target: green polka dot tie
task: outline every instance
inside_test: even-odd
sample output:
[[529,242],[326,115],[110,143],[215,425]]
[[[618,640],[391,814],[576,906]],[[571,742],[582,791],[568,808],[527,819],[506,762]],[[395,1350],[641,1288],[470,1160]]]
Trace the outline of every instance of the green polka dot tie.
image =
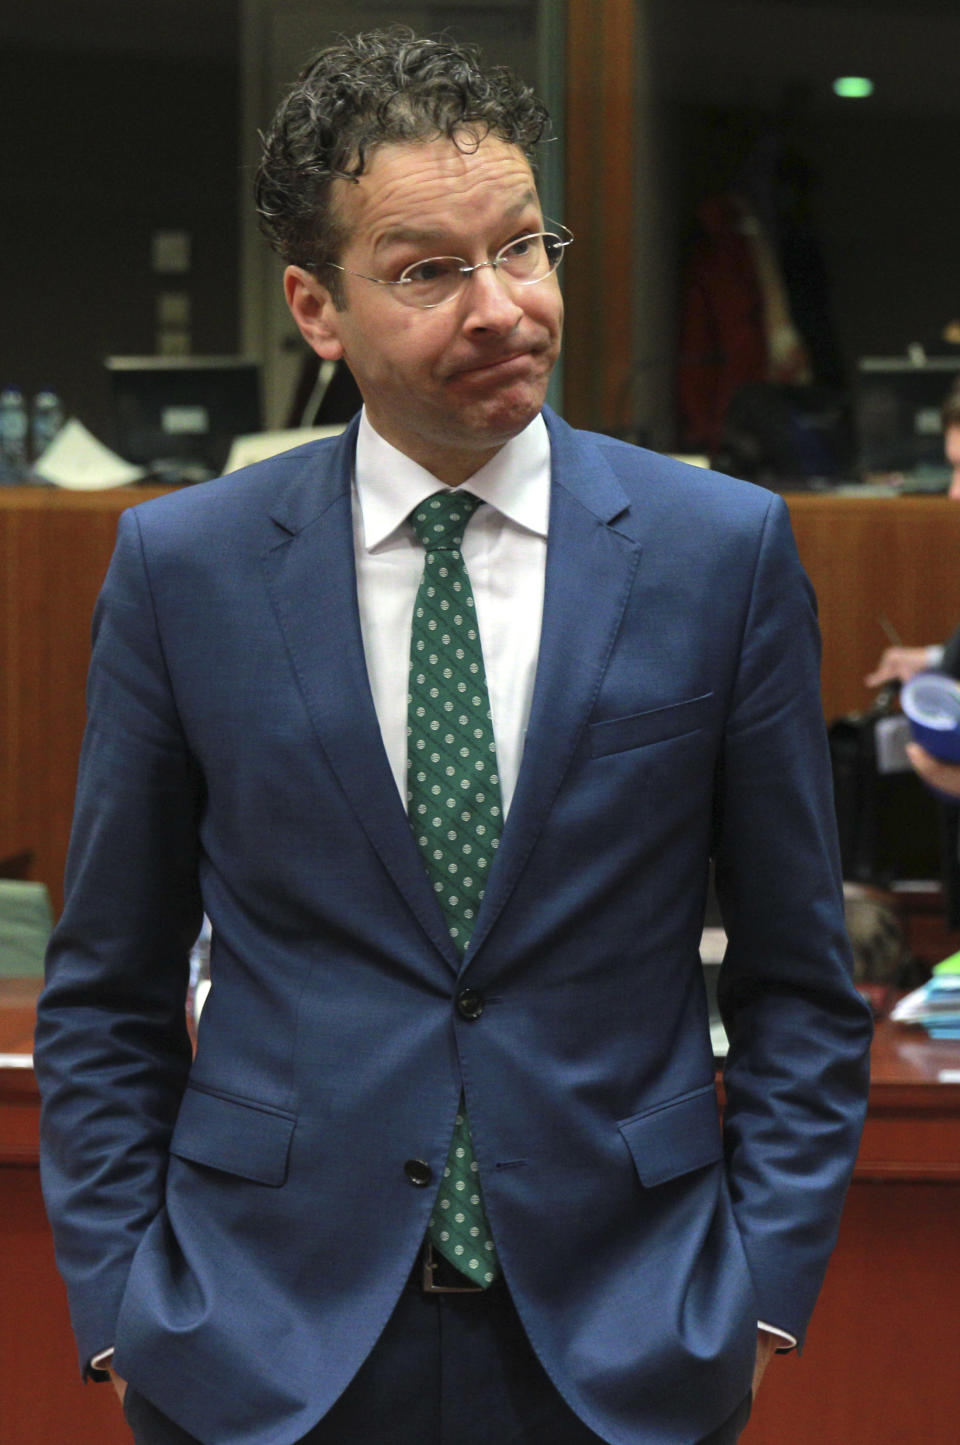
[[[425,549],[425,564],[415,604],[411,643],[407,776],[409,817],[429,876],[461,957],[466,950],[502,828],[501,798],[491,714],[472,589],[460,549],[466,524],[481,501],[470,494],[444,490],[430,497],[410,515],[413,530]],[[499,1265],[483,1206],[479,1175],[462,1098],[448,1160],[428,1231],[435,1249],[470,1279],[487,1287],[498,1276]]]

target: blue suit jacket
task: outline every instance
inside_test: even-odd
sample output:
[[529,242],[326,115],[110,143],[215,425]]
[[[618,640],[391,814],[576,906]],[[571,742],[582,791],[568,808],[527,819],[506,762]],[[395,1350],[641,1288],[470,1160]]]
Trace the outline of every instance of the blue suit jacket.
[[[83,1360],[115,1341],[117,1369],[202,1441],[280,1445],[300,1438],[351,1379],[388,1318],[424,1236],[434,1190],[411,1187],[403,1163],[415,1157],[442,1171],[461,1088],[465,1089],[488,1210],[509,1287],[535,1350],[572,1407],[606,1441],[671,1445],[699,1438],[730,1414],[748,1390],[759,1318],[802,1336],[833,1241],[863,1119],[869,1019],[850,982],[819,690],[815,607],[778,497],[566,426],[549,414],[553,475],[544,618],[535,694],[518,786],[467,956],[459,964],[388,768],[367,680],[356,601],[349,487],[356,430],[123,514],[117,550],[99,603],[66,908],[55,936],[37,1033],[46,1194]],[[732,1043],[721,1132],[698,948],[711,853],[730,941],[719,990]],[[212,986],[193,1063],[183,1024],[188,951],[204,907],[214,923]],[[487,1001],[478,1021],[460,1019],[454,1000],[467,983]]]

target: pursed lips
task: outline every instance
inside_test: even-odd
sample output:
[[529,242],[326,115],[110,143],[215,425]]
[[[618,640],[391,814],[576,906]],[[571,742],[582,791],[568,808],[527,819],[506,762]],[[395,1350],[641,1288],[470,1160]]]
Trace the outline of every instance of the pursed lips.
[[462,376],[478,374],[494,371],[513,362],[526,358],[532,358],[536,352],[536,347],[526,347],[521,350],[515,351],[487,360],[481,361],[455,369],[450,375],[450,379],[454,380]]

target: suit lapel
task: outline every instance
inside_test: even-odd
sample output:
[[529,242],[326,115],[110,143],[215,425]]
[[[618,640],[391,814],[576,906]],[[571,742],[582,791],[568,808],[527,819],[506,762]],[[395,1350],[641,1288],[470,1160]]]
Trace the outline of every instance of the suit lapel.
[[552,486],[542,634],[531,713],[516,790],[465,962],[470,963],[505,905],[537,839],[593,706],[633,583],[642,548],[610,524],[628,508],[627,497],[594,444],[545,412],[552,441]]
[[431,941],[454,970],[459,966],[456,951],[428,880],[387,760],[367,675],[357,600],[352,519],[351,482],[356,430],[355,424],[340,438],[328,466],[320,473],[305,460],[304,471],[279,493],[271,513],[278,530],[276,542],[262,559],[271,598],[312,723],[327,757],[372,846]]

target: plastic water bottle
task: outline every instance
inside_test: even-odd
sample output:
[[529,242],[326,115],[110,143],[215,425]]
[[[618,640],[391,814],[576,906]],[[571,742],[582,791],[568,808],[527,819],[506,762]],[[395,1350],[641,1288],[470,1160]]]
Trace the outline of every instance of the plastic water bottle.
[[18,485],[24,481],[27,471],[27,445],[28,419],[22,391],[14,386],[7,386],[0,393],[0,485]]
[[31,440],[32,459],[35,464],[43,455],[63,425],[64,419],[63,407],[57,394],[51,390],[45,389],[37,393],[33,401],[31,424]]

